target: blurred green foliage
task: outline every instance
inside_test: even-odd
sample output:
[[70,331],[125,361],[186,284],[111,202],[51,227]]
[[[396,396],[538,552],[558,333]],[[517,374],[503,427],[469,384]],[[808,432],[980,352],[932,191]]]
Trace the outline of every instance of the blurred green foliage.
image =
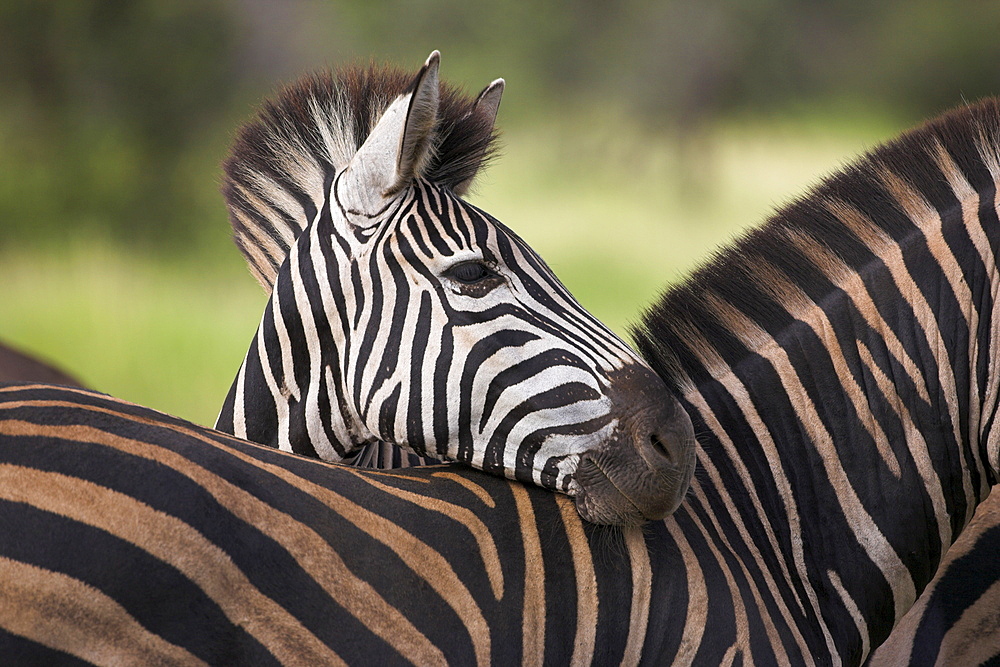
[[481,177],[473,199],[533,243],[583,303],[621,332],[667,281],[677,279],[711,249],[863,147],[960,101],[1000,91],[1000,4],[975,0],[740,0],[546,0],[475,3],[464,0],[202,0],[3,0],[0,14],[0,338],[52,359],[99,389],[206,423],[212,421],[253,333],[265,300],[231,243],[219,187],[221,163],[235,130],[264,97],[302,72],[359,61],[389,61],[414,71],[433,48],[443,51],[443,77],[474,91],[500,75],[508,82],[499,122],[505,132],[505,155]]
[[172,237],[188,238],[200,203],[189,196],[192,169],[212,174],[194,161],[203,157],[197,147],[212,133],[219,133],[220,113],[233,103],[237,90],[234,31],[227,8],[194,0],[177,2],[67,2],[38,3],[15,0],[0,4],[0,121],[0,220],[0,238],[31,239],[68,230],[78,233],[101,231],[123,240],[159,241]]

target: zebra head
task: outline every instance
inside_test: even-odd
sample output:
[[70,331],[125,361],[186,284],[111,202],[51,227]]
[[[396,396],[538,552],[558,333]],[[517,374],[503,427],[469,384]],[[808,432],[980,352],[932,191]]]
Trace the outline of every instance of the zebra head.
[[514,232],[460,197],[494,149],[494,122],[504,84],[497,79],[472,101],[438,81],[438,53],[434,52],[414,79],[386,69],[350,69],[333,76],[311,78],[291,88],[242,131],[227,165],[225,191],[237,242],[256,277],[272,294],[259,329],[220,414],[218,428],[261,443],[338,462],[373,441],[394,443],[421,455],[463,462],[483,470],[575,495],[582,516],[601,523],[635,523],[664,516],[677,507],[694,470],[692,423],[657,375],[620,339],[578,304],[545,264]]

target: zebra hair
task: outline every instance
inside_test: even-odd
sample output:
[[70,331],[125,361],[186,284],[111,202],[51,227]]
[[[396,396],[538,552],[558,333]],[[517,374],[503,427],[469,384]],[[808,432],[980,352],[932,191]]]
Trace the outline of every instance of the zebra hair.
[[[1000,99],[992,98],[944,114],[876,148],[770,216],[763,224],[752,228],[733,243],[714,252],[712,258],[682,282],[665,292],[631,331],[642,353],[671,387],[680,392],[711,377],[712,369],[700,363],[692,350],[698,338],[711,341],[722,363],[736,364],[748,349],[739,339],[750,331],[735,332],[710,309],[697,307],[716,296],[748,316],[757,326],[773,331],[787,325],[796,312],[789,295],[776,296],[768,279],[777,270],[809,297],[821,295],[840,279],[878,261],[877,245],[897,244],[914,231],[913,221],[888,181],[902,185],[919,200],[918,206],[931,207],[938,216],[956,201],[941,168],[941,159],[951,159],[977,191],[990,187],[1000,161]],[[854,224],[845,223],[845,218],[853,218]]]
[[[299,234],[317,215],[315,202],[324,200],[324,183],[350,162],[390,103],[399,96],[411,92],[417,80],[412,74],[387,66],[371,65],[367,67],[350,67],[308,75],[282,90],[276,99],[265,101],[256,118],[243,126],[223,167],[225,175],[222,191],[229,208],[235,242],[244,255],[255,278],[269,293],[279,268]],[[467,192],[477,172],[496,156],[498,134],[489,111],[452,84],[441,83],[438,117],[429,153],[416,166],[416,176],[461,195]]]

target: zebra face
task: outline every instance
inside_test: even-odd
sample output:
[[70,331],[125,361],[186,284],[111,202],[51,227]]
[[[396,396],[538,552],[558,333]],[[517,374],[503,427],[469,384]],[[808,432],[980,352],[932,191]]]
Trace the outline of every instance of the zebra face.
[[693,469],[693,435],[690,420],[659,379],[627,345],[588,312],[570,294],[537,254],[507,227],[449,191],[417,178],[359,227],[351,222],[352,212],[343,207],[342,174],[331,187],[330,218],[321,221],[306,244],[319,243],[330,275],[338,275],[330,291],[341,294],[332,312],[317,312],[314,318],[353,323],[328,357],[340,362],[335,376],[344,378],[340,397],[357,423],[344,426],[358,446],[376,440],[401,445],[421,455],[462,462],[493,473],[575,495],[583,517],[602,523],[635,523],[664,516],[676,508]]
[[[477,169],[490,137],[503,83],[498,79],[465,108],[453,101],[440,104],[435,53],[415,80],[384,109],[358,148],[343,151],[347,160],[328,159],[334,169],[309,169],[343,148],[349,138],[336,133],[357,126],[374,105],[363,99],[347,104],[349,95],[378,88],[378,81],[349,81],[326,102],[308,91],[292,90],[286,107],[272,107],[266,124],[245,131],[247,159],[228,163],[230,205],[238,240],[258,276],[274,275],[269,307],[219,418],[218,427],[251,440],[338,461],[373,443],[394,443],[422,455],[454,461],[572,495],[583,517],[600,523],[635,523],[664,516],[678,505],[693,472],[694,442],[690,420],[657,376],[629,347],[579,305],[545,264],[516,234],[460,197]],[[308,223],[293,237],[281,268],[269,269],[282,238],[274,237],[303,199]],[[321,150],[305,152],[306,144],[322,140]],[[261,206],[264,200],[279,202],[279,211]],[[304,113],[316,127],[298,127]]]

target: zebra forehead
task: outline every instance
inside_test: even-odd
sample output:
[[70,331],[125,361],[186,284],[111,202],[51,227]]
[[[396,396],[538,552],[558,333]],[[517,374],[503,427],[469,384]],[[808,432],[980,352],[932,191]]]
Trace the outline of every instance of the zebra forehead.
[[[256,117],[242,127],[225,162],[223,189],[236,242],[263,287],[269,291],[283,256],[274,257],[276,246],[285,251],[322,208],[331,176],[347,165],[393,100],[408,92],[415,79],[415,74],[386,66],[368,65],[310,74],[283,89],[272,99],[265,101]],[[451,190],[470,182],[497,151],[497,134],[490,111],[476,106],[476,99],[453,86],[442,82],[437,122],[432,142],[434,149],[418,176],[433,185]]]

